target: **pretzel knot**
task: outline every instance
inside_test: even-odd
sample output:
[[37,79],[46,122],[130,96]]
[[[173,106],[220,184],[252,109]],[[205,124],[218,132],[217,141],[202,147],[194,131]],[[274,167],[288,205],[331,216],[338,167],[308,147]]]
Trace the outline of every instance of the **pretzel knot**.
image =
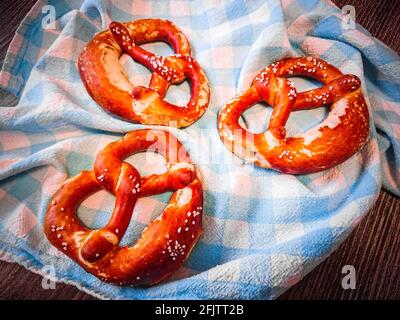
[[[83,171],[78,175],[67,180],[53,198],[46,213],[44,229],[50,243],[74,260],[87,271],[104,281],[120,285],[151,285],[157,283],[167,277],[179,268],[187,258],[202,232],[203,193],[199,172],[192,163],[185,149],[174,136],[167,132],[151,130],[138,130],[127,134],[120,140],[112,143],[97,154],[93,171]],[[166,192],[174,191],[169,203],[160,216],[150,223],[143,232],[141,237],[134,246],[128,247],[118,246],[129,224],[137,198]],[[81,202],[90,195],[102,189],[104,189],[115,195],[115,205],[110,219],[105,227],[95,230],[89,229],[80,222],[76,212]],[[157,152],[165,157],[168,170],[164,173],[141,177],[137,170],[124,160],[129,155],[148,150]]]
[[[78,59],[78,68],[83,82],[89,94],[102,108],[122,118],[148,125],[166,125],[180,127],[189,126],[203,115],[209,104],[210,91],[207,77],[196,60],[191,56],[189,42],[182,32],[170,21],[158,19],[145,19],[124,23],[114,22],[110,23],[110,29],[96,35],[83,50]],[[137,62],[145,66],[152,71],[152,75],[149,87],[137,86],[132,85],[118,60],[125,52]],[[185,106],[176,106],[164,100],[169,86],[179,84],[187,79],[191,82],[191,99]],[[163,57],[144,50],[139,45],[157,41],[164,41],[173,47],[175,55],[167,57]]]
[[[312,57],[282,59],[264,69],[256,76],[248,90],[231,101],[220,110],[218,118],[218,126],[219,134],[226,147],[239,157],[262,167],[274,169],[285,173],[302,174],[315,172],[330,168],[344,161],[362,148],[367,139],[369,130],[369,120],[368,109],[361,91],[360,80],[355,75],[345,74],[323,60]],[[330,111],[326,119],[316,126],[303,133],[287,138],[285,126],[291,111],[310,109],[330,105]],[[242,113],[261,100],[273,107],[268,129],[264,133],[254,134],[243,129],[238,122]],[[292,82],[285,77],[306,76],[320,81],[323,85],[319,88],[298,93]]]

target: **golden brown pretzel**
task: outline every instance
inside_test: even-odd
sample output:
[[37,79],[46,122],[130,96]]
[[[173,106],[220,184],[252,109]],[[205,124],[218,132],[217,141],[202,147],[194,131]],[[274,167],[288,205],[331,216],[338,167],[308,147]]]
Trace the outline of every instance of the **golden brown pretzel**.
[[[203,192],[199,172],[192,163],[185,149],[173,135],[167,132],[151,130],[138,130],[126,134],[121,140],[111,143],[97,155],[94,166],[94,171],[83,171],[78,175],[67,180],[53,198],[46,213],[44,229],[49,242],[79,264],[87,271],[104,281],[119,285],[151,285],[159,282],[178,269],[189,255],[202,232]],[[134,206],[138,197],[162,193],[168,191],[174,191],[169,203],[160,216],[148,225],[135,245],[130,247],[122,247],[118,245],[129,224]],[[82,201],[90,195],[103,188],[116,196],[115,205],[111,218],[106,226],[97,230],[91,230],[82,224],[76,214],[77,209]],[[154,174],[143,178],[132,165],[123,161],[128,155],[147,150],[151,150],[159,153],[166,158],[168,171],[159,175]]]
[[[188,40],[180,30],[170,21],[158,19],[144,19],[126,23],[111,22],[110,29],[96,35],[87,45],[78,58],[79,73],[86,88],[91,97],[102,107],[109,112],[125,119],[151,125],[165,125],[183,127],[190,125],[203,115],[208,106],[210,93],[207,77],[197,62],[191,55]],[[153,72],[149,87],[133,86],[129,81],[119,61],[120,56],[124,53],[128,53],[135,61],[144,65]],[[191,83],[191,98],[187,105],[177,106],[163,100],[170,85],[183,82],[187,77]],[[172,46],[176,54],[168,57],[162,57],[151,53],[143,49],[139,45],[156,41],[164,41]]]
[[[283,59],[264,69],[256,76],[250,88],[245,92],[228,103],[220,110],[218,118],[218,129],[221,138],[226,147],[238,156],[261,167],[270,168],[286,173],[299,174],[311,173],[330,168],[344,161],[362,148],[367,139],[369,130],[369,122],[368,109],[361,91],[360,81],[355,75],[344,75],[336,68],[323,60],[312,57]],[[291,111],[315,108],[325,105],[331,105],[331,109],[327,118],[317,126],[303,133],[290,137],[286,137],[285,125]],[[263,100],[274,108],[270,119],[268,131],[258,134],[253,134],[243,129],[239,124],[239,119],[242,113],[255,104]],[[323,87],[298,93],[290,80],[285,77],[300,75],[313,78],[323,83]]]

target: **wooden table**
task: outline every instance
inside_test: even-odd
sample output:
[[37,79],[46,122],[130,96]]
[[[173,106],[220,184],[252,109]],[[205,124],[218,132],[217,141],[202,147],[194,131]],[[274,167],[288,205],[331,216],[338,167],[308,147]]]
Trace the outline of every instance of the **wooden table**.
[[[385,191],[381,191],[380,195],[373,209],[343,244],[330,256],[301,281],[282,295],[279,299],[400,299],[400,199]],[[94,299],[71,285],[57,284],[56,290],[44,290],[41,286],[41,277],[28,271],[19,265],[0,262],[0,298],[5,299]],[[400,2],[389,0],[380,1],[372,0],[333,0],[340,8],[349,3],[356,8],[356,21],[361,24],[375,36],[398,52],[400,51]],[[14,32],[16,28],[36,0],[1,0],[0,8],[0,64],[4,59],[5,53]],[[357,281],[355,290],[345,290],[341,288],[342,270],[343,265],[355,265]]]

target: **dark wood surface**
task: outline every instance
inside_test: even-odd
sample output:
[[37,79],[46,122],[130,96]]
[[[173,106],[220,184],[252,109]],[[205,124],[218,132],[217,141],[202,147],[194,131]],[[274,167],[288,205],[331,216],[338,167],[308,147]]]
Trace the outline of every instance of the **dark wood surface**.
[[[389,193],[382,190],[374,207],[367,216],[342,245],[330,256],[301,281],[282,295],[279,299],[400,299],[400,199]],[[71,285],[57,284],[56,290],[43,290],[41,284],[42,278],[18,265],[4,262],[0,262],[0,299],[94,299]],[[349,3],[356,8],[356,21],[361,24],[375,36],[398,52],[400,51],[400,1],[386,0],[382,1],[372,0],[333,0],[340,8]],[[0,66],[4,59],[5,53],[14,32],[20,22],[33,5],[34,0],[1,0],[0,5]],[[342,270],[343,265],[354,265],[356,272],[356,290],[345,290],[341,288]]]

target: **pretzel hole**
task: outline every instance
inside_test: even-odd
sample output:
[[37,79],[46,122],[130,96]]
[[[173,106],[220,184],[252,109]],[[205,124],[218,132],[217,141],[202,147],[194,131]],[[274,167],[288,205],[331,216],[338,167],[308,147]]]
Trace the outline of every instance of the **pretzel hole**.
[[273,110],[271,106],[264,102],[259,102],[251,107],[245,111],[239,119],[239,125],[244,129],[253,134],[257,134],[265,132],[268,128],[271,115]]
[[160,41],[156,41],[158,42],[154,42],[142,44],[139,46],[143,48],[143,49],[155,54],[166,57],[174,54],[174,52],[172,48],[168,43]]
[[190,82],[187,78],[186,80],[179,84],[175,85],[171,85],[167,91],[166,95],[167,96],[163,99],[169,103],[179,106],[184,106],[188,104],[191,98],[191,89]]
[[322,87],[322,83],[315,79],[310,77],[302,76],[296,76],[294,77],[285,77],[288,79],[292,81],[298,93],[320,87]]
[[104,227],[108,222],[111,216],[114,207],[115,201],[115,196],[104,190],[100,190],[86,198],[81,204],[78,208],[77,212],[77,216],[82,223],[87,227],[91,229],[98,229]]
[[169,192],[161,194],[140,198],[137,201],[133,212],[132,219],[127,230],[125,234],[121,240],[121,245],[133,245],[141,236],[146,226],[159,217],[167,205],[172,194],[173,193]]
[[152,73],[144,66],[140,64],[135,62],[129,55],[125,54],[123,54],[120,58],[119,60],[128,78],[130,83],[135,86],[141,86],[148,87],[151,77]]
[[167,164],[165,159],[162,155],[155,152],[149,151],[143,151],[145,152],[140,152],[132,155],[125,159],[124,161],[129,163],[135,167],[139,172],[141,176],[145,176],[153,174],[159,174],[163,173],[167,171]]

